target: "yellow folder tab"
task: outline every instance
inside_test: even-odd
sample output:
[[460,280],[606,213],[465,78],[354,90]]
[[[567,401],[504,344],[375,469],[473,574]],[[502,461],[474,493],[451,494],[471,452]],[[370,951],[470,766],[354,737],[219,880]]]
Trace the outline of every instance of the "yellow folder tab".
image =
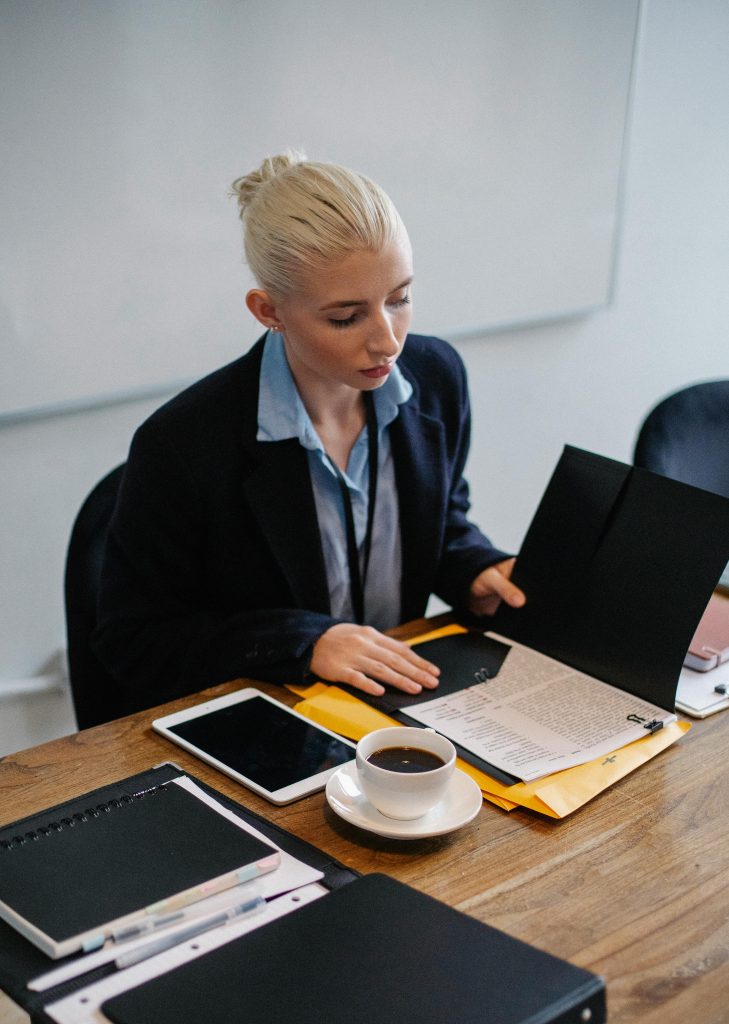
[[[593,761],[546,776],[528,783],[518,783],[512,786],[503,785],[459,758],[457,765],[477,782],[485,799],[504,810],[509,811],[521,806],[553,818],[563,818],[678,740],[691,726],[686,722],[674,722],[655,732]],[[288,687],[304,699],[296,705],[296,710],[309,719],[355,741],[375,729],[401,724],[334,685],[317,683],[309,687]],[[453,624],[416,637],[407,642],[413,645],[467,630]]]
[[357,698],[335,686],[324,686],[324,692],[318,692],[295,705],[295,710],[304,716],[329,729],[352,740],[357,741],[370,732],[377,729],[400,724]]

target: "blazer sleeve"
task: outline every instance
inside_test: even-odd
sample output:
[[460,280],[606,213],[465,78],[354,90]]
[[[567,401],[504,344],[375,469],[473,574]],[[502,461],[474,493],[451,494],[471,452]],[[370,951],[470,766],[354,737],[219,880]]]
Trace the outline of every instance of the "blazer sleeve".
[[209,500],[186,460],[154,422],[149,421],[138,430],[133,441],[108,537],[93,645],[100,660],[123,688],[128,703],[140,709],[231,679],[245,676],[281,683],[303,681],[308,670],[313,644],[338,618],[287,606],[284,596],[280,607],[235,606],[235,598],[218,601],[205,550]]

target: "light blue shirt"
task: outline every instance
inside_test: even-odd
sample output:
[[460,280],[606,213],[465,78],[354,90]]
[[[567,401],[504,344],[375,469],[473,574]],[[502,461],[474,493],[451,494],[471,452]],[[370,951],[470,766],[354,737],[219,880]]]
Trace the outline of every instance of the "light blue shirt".
[[[257,440],[264,442],[296,437],[307,452],[329,590],[331,616],[354,622],[350,587],[344,509],[337,477],[300,397],[288,364],[282,334],[270,331],[265,342],[260,375]],[[402,560],[397,489],[388,426],[398,415],[399,405],[411,398],[412,388],[396,365],[384,384],[373,392],[378,428],[379,453],[377,490],[369,566],[365,588],[365,615],[367,623],[382,631],[400,623],[400,595]],[[369,486],[367,432],[364,428],[352,449],[344,477],[349,491],[361,563],[366,530]]]

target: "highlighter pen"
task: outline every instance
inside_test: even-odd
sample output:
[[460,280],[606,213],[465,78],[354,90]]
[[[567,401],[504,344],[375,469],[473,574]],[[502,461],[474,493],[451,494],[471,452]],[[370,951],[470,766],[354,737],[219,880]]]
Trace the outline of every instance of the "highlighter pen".
[[218,926],[224,925],[233,920],[260,912],[266,905],[265,899],[259,896],[221,912],[197,921],[188,928],[171,935],[164,935],[147,943],[116,958],[115,964],[118,969],[123,969],[143,961],[182,943]]
[[246,866],[192,889],[171,897],[162,900],[145,908],[144,913],[149,916],[154,916],[170,913],[187,906],[192,903],[257,877],[276,868],[280,862],[280,853],[276,853],[257,862]]

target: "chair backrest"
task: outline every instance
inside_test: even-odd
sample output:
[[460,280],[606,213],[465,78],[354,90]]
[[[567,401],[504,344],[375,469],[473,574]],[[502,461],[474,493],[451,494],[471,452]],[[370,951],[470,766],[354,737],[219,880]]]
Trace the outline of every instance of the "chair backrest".
[[93,488],[80,509],[73,525],[66,560],[64,587],[69,672],[73,702],[79,728],[86,728],[116,718],[121,712],[114,705],[114,696],[119,687],[95,656],[90,641],[97,619],[97,606],[106,538],[124,468],[123,463],[110,472]]
[[729,496],[729,380],[718,380],[689,386],[665,398],[648,414],[639,432],[634,451],[634,464],[683,482]]

